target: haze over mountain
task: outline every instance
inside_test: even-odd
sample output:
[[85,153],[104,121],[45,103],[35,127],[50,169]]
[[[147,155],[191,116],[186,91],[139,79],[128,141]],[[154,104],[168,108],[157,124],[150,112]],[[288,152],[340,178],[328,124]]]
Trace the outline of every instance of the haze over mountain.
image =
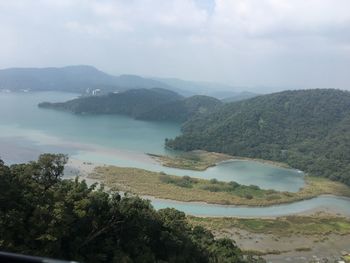
[[74,92],[84,94],[102,94],[110,92],[118,92],[130,89],[148,88],[161,88],[174,91],[186,97],[196,95],[205,95],[214,97],[218,99],[234,98],[234,100],[238,100],[248,98],[242,94],[242,89],[218,83],[202,82],[189,81],[177,79],[150,78],[127,74],[116,76],[111,75],[99,70],[92,66],[80,65],[68,66],[60,68],[55,67],[43,68],[13,68],[0,70],[0,90],[21,91],[63,91]]
[[59,68],[13,68],[0,70],[0,89],[5,89],[15,91],[25,90],[40,91],[46,90],[65,91],[83,93],[97,89],[105,92],[114,91],[120,91],[135,88],[151,88],[155,87],[162,88],[169,88],[169,86],[156,80],[148,79],[133,75],[129,75],[113,76],[103,72],[91,66],[81,65],[77,66],[70,66]]
[[127,72],[142,76],[173,77],[183,79],[200,80],[226,83],[233,86],[260,87],[259,90],[248,90],[260,93],[273,92],[288,88],[333,88],[348,89],[350,80],[349,44],[350,2],[346,0],[319,0],[315,1],[289,0],[276,1],[266,0],[237,0],[233,1],[217,0],[180,0],[126,1],[98,0],[84,1],[83,9],[80,1],[70,0],[51,0],[43,1],[28,0],[24,1],[1,1],[1,9],[4,15],[0,16],[1,33],[0,68],[20,66],[39,67],[49,65],[92,64],[112,74]]

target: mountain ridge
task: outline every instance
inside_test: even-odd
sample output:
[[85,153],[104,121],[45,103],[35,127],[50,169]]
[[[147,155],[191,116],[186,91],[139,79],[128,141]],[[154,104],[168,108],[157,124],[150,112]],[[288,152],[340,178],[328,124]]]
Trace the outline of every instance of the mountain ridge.
[[91,93],[92,90],[99,90],[106,93],[108,92],[121,91],[136,88],[152,88],[156,87],[161,88],[170,88],[169,86],[161,82],[134,75],[126,75],[116,76],[105,73],[92,66],[82,65],[78,65],[74,66],[37,68],[16,68],[0,69],[0,89],[15,91],[27,90],[38,91],[50,90],[61,91],[66,91],[82,93]]

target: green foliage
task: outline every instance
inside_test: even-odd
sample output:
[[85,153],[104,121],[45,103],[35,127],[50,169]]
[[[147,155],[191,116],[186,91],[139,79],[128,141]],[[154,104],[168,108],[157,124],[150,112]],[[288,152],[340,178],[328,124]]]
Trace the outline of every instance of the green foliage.
[[212,111],[222,104],[221,100],[206,96],[193,96],[189,98],[183,98],[177,93],[164,89],[155,88],[153,89],[144,89],[130,90],[115,94],[112,93],[107,95],[99,96],[83,97],[65,102],[61,103],[54,103],[44,102],[39,104],[39,107],[70,111],[74,113],[83,114],[87,113],[92,114],[124,114],[138,119],[160,121],[166,121],[183,122],[196,115],[204,114]]
[[[252,185],[248,186],[237,184],[239,183],[233,181],[228,183],[219,181],[216,178],[209,180],[209,184],[200,185],[199,188],[206,191],[215,192],[222,192],[235,193],[245,198],[250,200],[254,198],[253,193],[257,195],[261,195],[261,190],[258,186]],[[159,178],[161,182],[169,184],[173,184],[180,187],[187,188],[193,188],[194,184],[198,184],[198,180],[194,178],[188,176],[178,177],[171,176],[164,174],[160,174]],[[272,193],[276,193],[273,190]]]
[[45,108],[49,108],[68,111],[79,114],[122,114],[137,118],[139,115],[149,111],[164,103],[169,103],[169,102],[181,99],[182,97],[176,93],[165,89],[155,88],[151,89],[134,89],[119,93],[112,93],[101,96],[82,97],[61,103],[54,103],[44,102],[39,104],[39,107]]
[[171,148],[186,151],[200,149],[210,151],[227,153],[232,155],[271,160],[287,163],[291,166],[304,171],[312,175],[325,177],[345,183],[350,185],[350,121],[350,92],[337,90],[319,90],[308,90],[288,91],[256,97],[245,101],[226,104],[212,113],[192,118],[183,125],[183,135],[171,140],[167,140],[166,145]]
[[192,188],[193,186],[193,184],[197,183],[197,180],[188,176],[178,177],[171,177],[167,175],[161,175],[159,178],[161,182],[171,184],[173,184],[180,187],[188,188]]
[[38,161],[25,164],[13,165],[8,167],[0,160],[0,250],[87,262],[245,262],[240,250],[231,240],[223,239],[214,239],[214,235],[200,227],[192,227],[188,224],[184,213],[172,209],[154,210],[149,202],[136,197],[122,197],[118,194],[107,194],[101,186],[98,190],[95,184],[89,187],[84,181],[62,180],[62,171],[68,157],[61,155],[46,154],[41,156]]
[[207,96],[200,95],[196,95],[191,97],[163,104],[156,107],[152,110],[139,115],[138,118],[140,119],[160,121],[170,121],[183,122],[189,119],[194,116],[198,115],[205,114],[212,111],[222,105],[221,101],[215,98]]
[[257,186],[253,185],[247,186],[238,184],[238,183],[233,181],[228,183],[219,181],[216,179],[212,179],[208,182],[211,184],[203,185],[201,188],[208,191],[215,192],[223,192],[234,193],[234,192],[248,199],[253,199],[253,197],[252,193],[257,194],[261,194],[261,189]]

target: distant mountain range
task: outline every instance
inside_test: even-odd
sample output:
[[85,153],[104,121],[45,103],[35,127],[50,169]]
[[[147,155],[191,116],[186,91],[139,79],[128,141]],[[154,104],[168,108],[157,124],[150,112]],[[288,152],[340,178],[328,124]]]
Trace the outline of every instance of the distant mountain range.
[[13,68],[0,70],[0,89],[4,90],[19,91],[27,90],[34,91],[44,91],[48,90],[63,91],[82,93],[91,93],[98,90],[105,92],[111,92],[120,91],[137,88],[151,88],[155,87],[162,88],[170,88],[168,85],[155,80],[143,78],[138,76],[130,75],[113,76],[105,73],[91,66],[67,66],[69,67],[57,68]]
[[241,87],[236,87],[224,84],[212,82],[189,81],[173,78],[152,78],[170,86],[177,92],[184,96],[203,95],[214,97],[221,100],[226,100],[224,99],[230,100],[230,98],[236,101],[241,97],[245,99],[253,97],[260,94],[245,91],[245,88]]
[[240,98],[242,90],[226,85],[216,83],[196,82],[177,79],[147,78],[134,75],[126,75],[114,76],[103,72],[91,66],[80,65],[82,66],[70,66],[59,68],[52,67],[48,68],[13,68],[0,70],[0,90],[17,91],[57,91],[74,92],[82,94],[105,94],[111,92],[118,92],[127,90],[144,88],[148,89],[153,88],[161,88],[174,91],[186,97],[197,95],[205,95],[214,97],[220,99],[235,97]]

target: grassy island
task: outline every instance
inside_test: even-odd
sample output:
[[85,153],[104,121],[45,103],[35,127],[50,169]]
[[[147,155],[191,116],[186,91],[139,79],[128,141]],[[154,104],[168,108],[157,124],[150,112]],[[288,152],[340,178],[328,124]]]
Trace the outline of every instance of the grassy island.
[[97,167],[89,177],[101,181],[109,187],[115,190],[128,192],[139,195],[146,195],[158,198],[168,199],[187,202],[192,201],[197,201],[215,204],[232,205],[265,206],[293,202],[312,198],[324,194],[331,194],[350,197],[350,188],[346,185],[323,178],[313,177],[305,177],[306,183],[305,187],[296,193],[275,191],[276,190],[265,190],[253,185],[247,186],[239,184],[235,182],[222,182],[215,179],[207,180],[195,178],[187,176],[182,177],[178,176],[168,175],[162,172],[158,173],[136,168],[124,168],[113,166],[106,166],[102,167]]

